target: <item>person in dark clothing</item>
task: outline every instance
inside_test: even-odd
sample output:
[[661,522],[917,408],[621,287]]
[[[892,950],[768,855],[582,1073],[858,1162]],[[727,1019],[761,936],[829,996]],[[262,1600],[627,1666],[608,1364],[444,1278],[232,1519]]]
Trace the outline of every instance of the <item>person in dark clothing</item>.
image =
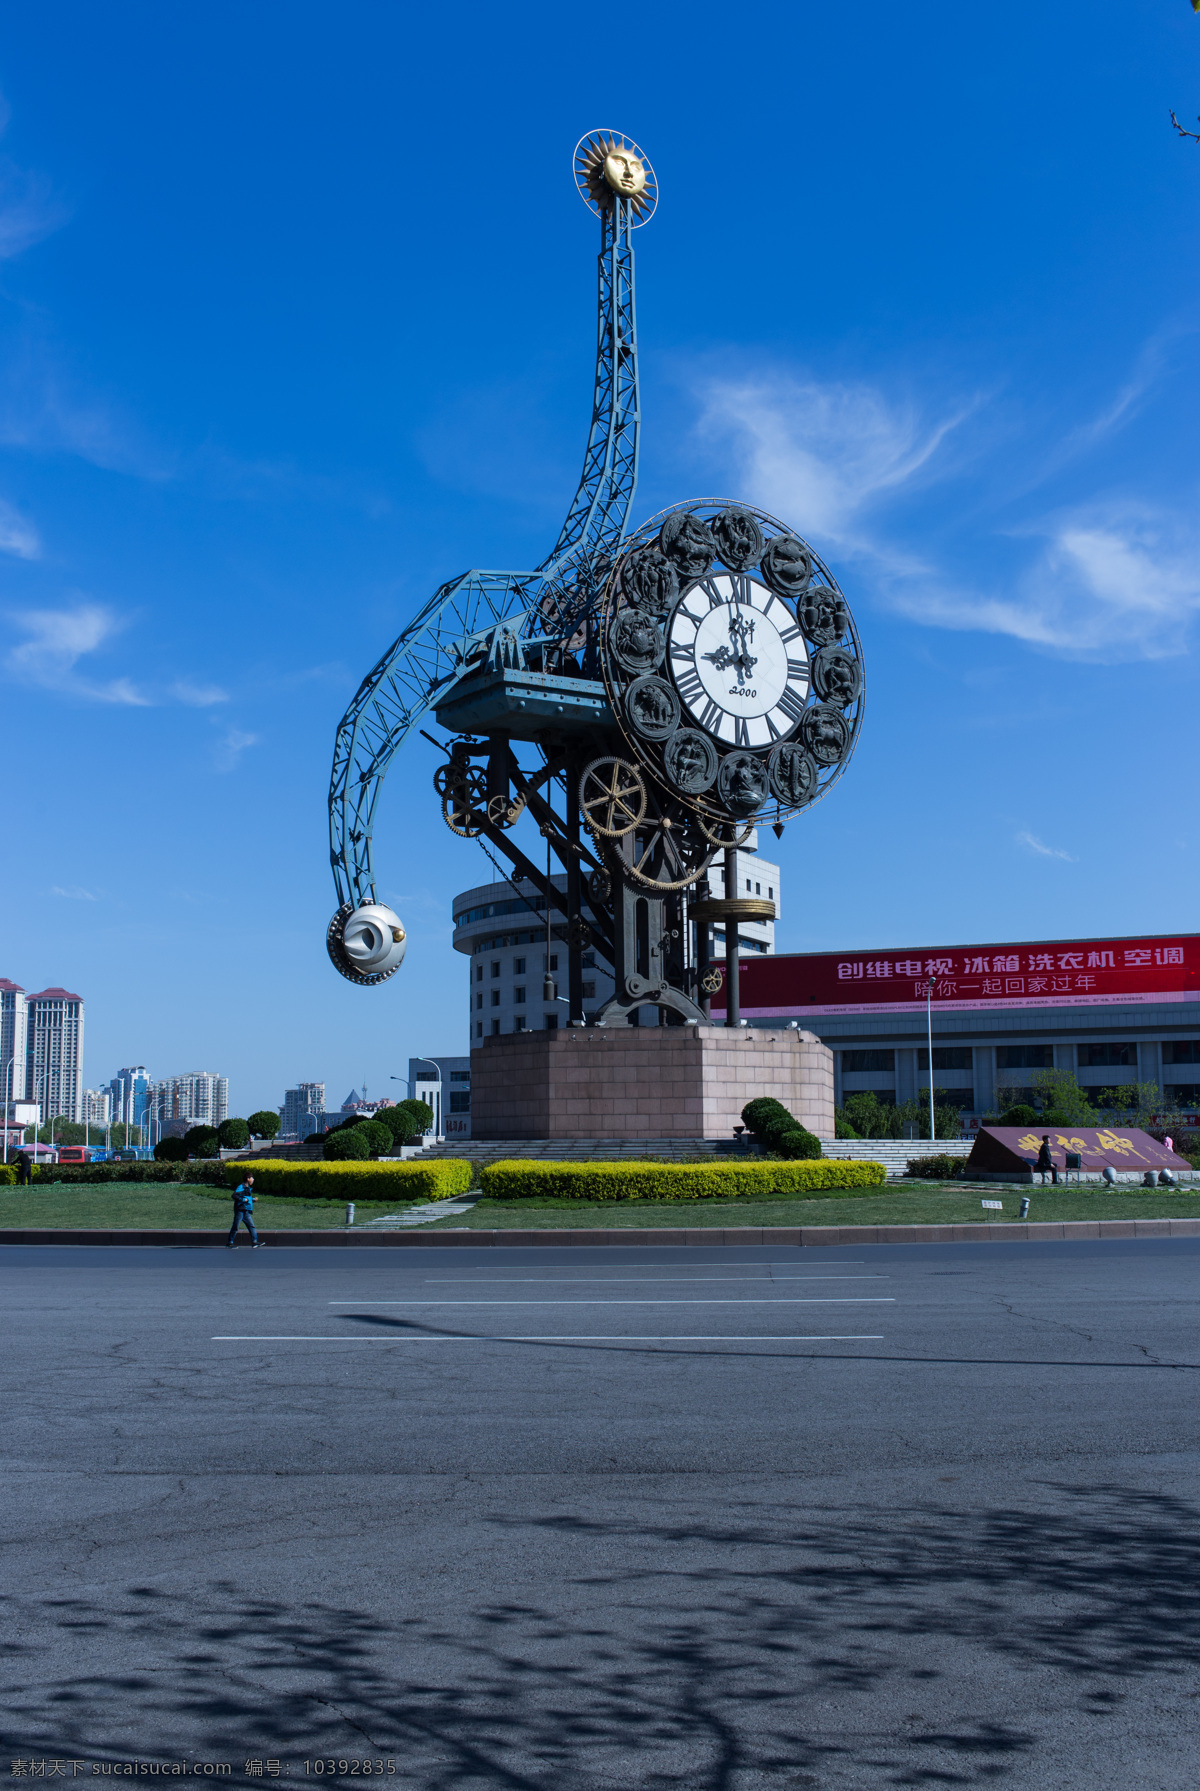
[[23,1152],[18,1155],[18,1171],[17,1186],[31,1186],[32,1176],[32,1162],[29,1154]]
[[252,1248],[263,1247],[258,1239],[252,1215],[253,1211],[253,1174],[247,1174],[234,1191],[233,1198],[234,1207],[233,1220],[227,1242],[227,1248],[234,1248],[239,1224],[244,1223],[250,1235]]
[[1058,1173],[1053,1161],[1049,1145],[1048,1135],[1043,1135],[1041,1145],[1035,1166],[1035,1170],[1041,1174],[1042,1184],[1045,1185],[1046,1173],[1050,1174],[1053,1186],[1058,1184]]

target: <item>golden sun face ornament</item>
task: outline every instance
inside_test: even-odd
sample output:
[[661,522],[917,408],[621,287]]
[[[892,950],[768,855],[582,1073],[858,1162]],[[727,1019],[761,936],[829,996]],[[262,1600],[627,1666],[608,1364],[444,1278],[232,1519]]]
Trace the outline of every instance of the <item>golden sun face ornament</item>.
[[585,135],[577,145],[574,156],[575,177],[581,196],[592,211],[598,214],[611,208],[617,197],[628,205],[632,224],[646,223],[656,208],[658,192],[656,178],[648,159],[638,145],[621,133],[597,129]]

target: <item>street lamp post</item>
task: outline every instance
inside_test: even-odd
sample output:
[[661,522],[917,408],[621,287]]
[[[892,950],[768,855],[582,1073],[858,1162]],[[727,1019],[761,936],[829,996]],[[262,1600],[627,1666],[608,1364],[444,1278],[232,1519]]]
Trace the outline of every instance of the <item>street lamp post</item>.
[[[414,1054],[413,1061],[424,1061],[433,1065],[437,1076],[437,1091],[438,1111],[434,1118],[434,1133],[435,1139],[439,1134],[439,1122],[442,1116],[443,1098],[442,1080],[440,1067],[434,1059],[418,1054]],[[415,1079],[409,1079],[391,1075],[390,1079],[403,1081],[410,1092],[410,1096],[415,1088]]]
[[3,1162],[7,1165],[8,1137],[12,1103],[12,1088],[13,1068],[15,1061],[15,1055],[8,1060],[6,1067],[6,1090],[4,1116]]
[[936,980],[932,975],[927,982],[927,1027],[930,1107],[930,1140],[932,1144],[935,1140],[934,1089],[932,1040],[931,1002]]

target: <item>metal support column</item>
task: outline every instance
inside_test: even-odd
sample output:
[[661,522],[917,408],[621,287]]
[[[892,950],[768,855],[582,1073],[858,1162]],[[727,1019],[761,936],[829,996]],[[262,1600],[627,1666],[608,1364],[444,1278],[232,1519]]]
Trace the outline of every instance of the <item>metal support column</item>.
[[[740,970],[738,952],[737,920],[733,914],[728,914],[725,924],[726,1007],[726,1027],[740,1027]],[[725,851],[725,895],[727,903],[735,896],[737,885],[737,854],[734,848]]]

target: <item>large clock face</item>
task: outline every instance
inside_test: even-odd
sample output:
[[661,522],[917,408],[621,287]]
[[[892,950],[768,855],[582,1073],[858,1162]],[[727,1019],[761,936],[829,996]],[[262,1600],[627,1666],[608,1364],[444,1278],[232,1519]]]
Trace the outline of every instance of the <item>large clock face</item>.
[[717,572],[702,578],[685,592],[672,613],[667,640],[670,671],[681,701],[697,724],[716,739],[733,747],[768,747],[793,733],[805,708],[811,677],[805,640],[791,610],[761,582],[743,572]]

